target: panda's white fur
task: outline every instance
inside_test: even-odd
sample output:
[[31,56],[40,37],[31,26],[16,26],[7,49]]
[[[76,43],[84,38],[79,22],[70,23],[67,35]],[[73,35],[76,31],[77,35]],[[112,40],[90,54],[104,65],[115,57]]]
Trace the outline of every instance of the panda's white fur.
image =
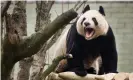
[[[78,33],[83,36],[88,40],[93,39],[99,36],[100,35],[105,35],[107,32],[109,27],[107,22],[105,18],[102,14],[98,13],[100,12],[96,10],[91,10],[87,11],[79,17],[79,18],[76,25]],[[94,35],[88,38],[85,36],[85,32],[84,29],[85,25],[80,23],[82,22],[82,21],[84,17],[86,18],[84,22],[82,23],[87,22],[91,23],[90,24],[90,26],[89,27],[94,29],[95,31]],[[93,20],[92,19],[93,17],[96,18],[96,19],[98,23],[97,27],[96,25],[95,25]]]
[[64,32],[55,46],[56,48],[55,49],[54,58],[58,57],[59,56],[65,55],[66,53],[66,39],[68,31],[68,30],[69,29],[65,30],[65,34]]

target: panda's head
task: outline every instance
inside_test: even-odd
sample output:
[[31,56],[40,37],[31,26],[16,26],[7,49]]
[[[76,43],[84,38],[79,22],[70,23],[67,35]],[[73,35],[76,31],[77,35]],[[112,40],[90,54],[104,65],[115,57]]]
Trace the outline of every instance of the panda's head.
[[81,16],[78,18],[76,26],[77,27],[77,31],[80,35],[84,36],[86,40],[90,40],[95,38],[101,35],[106,35],[106,34],[108,30],[109,26],[105,18],[105,15],[104,10],[102,6],[99,7],[99,11],[97,10],[90,10],[90,9],[89,5],[87,5],[82,12]]

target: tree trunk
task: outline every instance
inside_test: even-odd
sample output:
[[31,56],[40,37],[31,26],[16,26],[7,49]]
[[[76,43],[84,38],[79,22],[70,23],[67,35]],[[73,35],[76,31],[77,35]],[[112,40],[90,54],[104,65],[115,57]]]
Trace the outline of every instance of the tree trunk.
[[11,3],[11,1],[6,1],[6,3],[5,1],[1,7],[1,17],[3,18],[9,7]]
[[49,11],[52,9],[48,7],[51,6],[52,8],[52,5],[50,5],[54,3],[50,3],[49,5],[49,2],[54,2],[55,1],[51,1],[47,2],[48,1],[36,1],[36,14],[37,12],[36,20],[36,24],[35,28],[36,26],[35,31],[36,32],[42,29],[44,25],[45,27],[49,22],[50,24],[50,15]]
[[[14,22],[14,23],[16,26],[17,24],[16,29],[18,33],[18,35],[22,37],[23,36],[27,36],[27,28],[26,13],[26,1],[16,1],[15,4],[14,10],[13,11],[12,18]],[[28,80],[29,74],[30,63],[28,62],[31,60],[28,59],[26,60],[21,60],[19,63],[20,70],[17,77],[18,80]]]
[[27,36],[27,27],[26,14],[26,1],[17,1],[16,0],[15,5],[12,15],[12,19],[14,20],[14,25],[17,25],[16,28],[18,32],[19,35],[22,36]]
[[1,61],[2,72],[1,70],[2,76],[2,80],[7,80],[13,67],[16,62],[23,59],[27,57],[29,57],[33,55],[39,51],[42,46],[42,44],[44,44],[54,33],[55,35],[55,32],[66,25],[73,19],[77,16],[77,13],[73,10],[75,9],[70,9],[72,10],[67,11],[59,16],[53,21],[49,24],[42,30],[33,34],[29,37],[25,38],[19,38],[22,36],[20,36],[18,31],[17,30],[19,29],[15,28],[19,25],[13,24],[18,21],[16,17],[15,20],[17,21],[12,20],[12,19],[11,15],[7,15],[6,20],[7,24],[6,22],[6,28],[7,30],[5,38],[4,37],[3,49]]
[[20,39],[18,35],[18,33],[16,29],[16,25],[15,27],[14,22],[11,16],[12,15],[6,14],[6,34],[3,42],[3,46],[1,47],[3,47],[2,56],[1,62],[2,72],[1,70],[2,76],[2,80],[6,80],[9,79],[10,74],[13,67],[15,63],[15,57],[18,51],[18,48],[17,47],[20,40],[18,39]]
[[[11,64],[9,67],[10,67],[10,70],[12,68],[15,62],[14,59],[16,53],[17,55],[17,50],[18,52],[17,47],[18,45],[16,44],[18,44],[20,40],[20,36],[26,36],[27,34],[27,29],[26,31],[27,26],[26,19],[26,2],[24,1],[19,1],[15,3],[15,6],[13,12],[11,16],[9,15],[7,15],[6,19],[7,19],[9,23],[6,24],[7,34],[8,35],[4,37],[7,37],[7,43],[10,43],[8,44],[7,45],[7,46],[5,46],[4,52],[7,52],[7,56],[8,54],[12,54],[12,58],[10,55]],[[7,47],[8,46],[10,46],[9,52],[6,48],[7,48]],[[8,73],[7,74],[9,73],[10,75],[11,70],[4,73]],[[8,77],[10,76],[9,74]],[[5,57],[7,57],[6,55]],[[7,64],[9,64],[8,62]],[[11,18],[8,18],[9,17]]]
[[[35,30],[36,32],[42,29],[49,23],[50,23],[50,13],[49,13],[54,2],[55,1],[48,1],[50,2],[44,1],[37,1],[36,4],[36,14],[37,12],[36,21],[36,26]],[[40,76],[42,72],[43,68],[45,64],[45,60],[44,62],[45,57],[46,49],[45,51],[46,44],[43,44],[43,46],[39,51],[38,53],[33,56],[33,60],[32,65],[30,69],[30,77],[29,75],[30,79],[29,77],[30,80],[35,80],[39,79]]]
[[29,80],[29,70],[31,66],[32,58],[31,56],[30,58],[26,58],[23,60],[19,61],[19,63],[20,71],[18,73],[17,80]]

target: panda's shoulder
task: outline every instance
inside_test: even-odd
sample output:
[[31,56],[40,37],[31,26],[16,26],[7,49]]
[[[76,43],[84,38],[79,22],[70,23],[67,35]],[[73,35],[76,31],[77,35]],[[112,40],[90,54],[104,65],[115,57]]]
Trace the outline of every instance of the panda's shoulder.
[[107,41],[114,40],[115,39],[114,34],[111,27],[109,26],[108,30],[106,35],[103,35],[99,37],[99,40],[102,41]]
[[114,34],[112,28],[111,29],[110,25],[107,33],[107,37],[110,38],[114,38]]
[[112,28],[111,29],[110,25],[107,33],[103,38],[106,42],[114,42],[115,40],[115,38]]

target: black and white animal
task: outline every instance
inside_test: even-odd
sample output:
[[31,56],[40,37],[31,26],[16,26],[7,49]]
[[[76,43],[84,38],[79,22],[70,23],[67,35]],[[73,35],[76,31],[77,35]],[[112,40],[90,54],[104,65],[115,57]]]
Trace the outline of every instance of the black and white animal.
[[[57,53],[56,56],[62,55],[65,54],[72,54],[74,58],[61,61],[56,70],[58,72],[70,71],[74,72],[78,75],[80,76],[84,76],[88,73],[93,73],[96,69],[96,74],[117,73],[117,55],[115,39],[113,32],[111,28],[107,22],[105,18],[105,15],[104,10],[102,6],[99,7],[99,10],[90,10],[90,9],[89,5],[87,5],[82,12],[81,16],[80,16],[67,32],[65,33],[57,44],[58,44],[56,52]],[[99,67],[98,65],[99,55],[102,61],[102,63]],[[94,63],[96,68],[93,70],[94,65]],[[63,70],[60,69],[64,68],[63,69]],[[65,64],[65,68],[64,66]]]

